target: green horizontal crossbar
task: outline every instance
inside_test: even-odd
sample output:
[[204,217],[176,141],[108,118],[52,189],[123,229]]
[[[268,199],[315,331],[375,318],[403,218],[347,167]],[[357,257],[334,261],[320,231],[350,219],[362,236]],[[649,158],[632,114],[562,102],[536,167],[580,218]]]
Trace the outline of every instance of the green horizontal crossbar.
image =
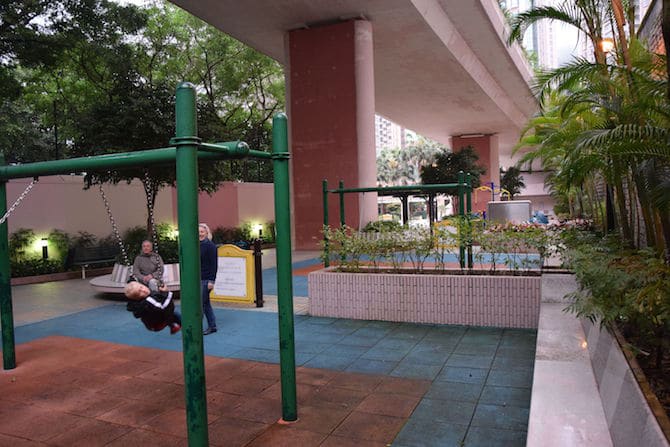
[[[7,166],[0,166],[0,181],[19,178],[25,178],[49,175],[61,175],[79,172],[85,172],[161,164],[171,164],[175,162],[176,152],[176,147],[168,147],[139,151],[119,153],[31,163]],[[249,150],[245,142],[227,142],[213,145],[204,143],[198,144],[204,149],[198,151],[198,159],[215,160],[249,157],[265,159],[271,159],[272,155],[263,151]]]
[[[328,190],[328,192],[333,193],[371,192],[410,192],[437,191],[452,189],[457,189],[459,186],[458,182],[453,184],[442,184],[420,185],[407,185],[388,187],[377,187],[355,188],[348,188]],[[465,188],[468,188],[468,184],[464,183],[461,185]]]

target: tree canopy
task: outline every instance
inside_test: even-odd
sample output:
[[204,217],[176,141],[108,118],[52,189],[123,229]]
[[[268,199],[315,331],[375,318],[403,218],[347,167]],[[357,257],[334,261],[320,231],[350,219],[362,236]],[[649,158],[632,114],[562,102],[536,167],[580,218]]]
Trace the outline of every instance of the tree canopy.
[[486,168],[478,164],[479,157],[472,146],[466,146],[455,152],[450,152],[445,150],[438,153],[432,163],[422,166],[421,171],[421,179],[424,184],[438,184],[457,183],[459,172],[469,173],[471,177],[472,186],[476,188],[480,186],[480,176],[486,173]]
[[[199,137],[208,142],[246,140],[253,149],[269,150],[272,114],[284,108],[284,89],[283,72],[277,63],[175,7],[165,4],[154,4],[146,7],[124,6],[105,0],[35,0],[27,2],[3,2],[0,6],[0,79],[3,90],[0,123],[0,148],[11,162],[27,162],[57,158],[65,158],[166,147],[174,133],[174,91],[179,82],[186,80],[195,84],[198,92]],[[271,175],[271,165],[242,161],[220,161],[200,164],[200,189],[212,193],[224,180],[264,180]],[[152,194],[146,201],[151,204],[159,188],[175,184],[174,168],[162,166],[88,173],[85,184],[141,180]]]

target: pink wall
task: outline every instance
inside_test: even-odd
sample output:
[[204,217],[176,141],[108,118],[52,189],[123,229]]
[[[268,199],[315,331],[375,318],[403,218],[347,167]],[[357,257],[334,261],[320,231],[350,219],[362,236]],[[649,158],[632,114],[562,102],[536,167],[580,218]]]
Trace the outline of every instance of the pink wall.
[[[273,184],[257,183],[224,182],[216,192],[211,195],[200,193],[198,201],[199,211],[199,221],[206,223],[213,229],[217,227],[235,227],[246,221],[262,223],[274,220],[274,195]],[[177,204],[176,189],[172,189],[173,220],[177,222]]]
[[[451,141],[452,149],[457,152],[468,146],[472,146],[479,156],[479,164],[484,166],[487,170],[480,178],[480,185],[487,185],[493,181],[498,188],[500,179],[499,172],[498,145],[498,140],[496,136],[492,135],[482,135],[484,136],[472,137],[452,136]],[[490,199],[490,194],[486,194],[478,193],[476,202],[474,193],[472,197],[472,211],[476,212],[480,212],[487,209],[487,204]]]
[[[289,46],[288,84],[292,161],[293,214],[295,225],[295,248],[312,248],[317,246],[323,221],[321,184],[323,179],[328,179],[330,188],[336,187],[339,180],[344,180],[345,187],[370,186],[375,184],[374,166],[362,168],[361,163],[369,159],[366,153],[371,152],[374,163],[374,106],[374,92],[371,27],[368,21],[348,21],[327,26],[290,31],[288,37]],[[346,222],[353,226],[359,226],[359,198],[355,195],[349,195],[345,203]],[[329,212],[332,224],[338,220],[338,203],[335,199],[330,202]],[[376,203],[371,200],[372,205],[376,211]],[[360,131],[367,131],[363,137]],[[371,57],[358,57],[362,54]]]
[[[98,188],[84,190],[83,176],[43,176],[36,184],[21,204],[8,219],[9,233],[21,228],[31,229],[41,236],[57,228],[75,236],[81,230],[102,237],[112,234],[112,228]],[[219,226],[234,227],[246,221],[263,223],[274,220],[273,184],[225,182],[212,197],[202,192],[199,196],[200,220],[209,223],[212,228]],[[103,185],[117,226],[121,232],[131,227],[146,225],[146,210],[144,189],[139,181],[129,184]],[[176,224],[176,189],[167,188],[160,191],[157,197],[155,209],[155,221]],[[30,183],[28,179],[10,180],[7,185],[7,207],[11,205]]]

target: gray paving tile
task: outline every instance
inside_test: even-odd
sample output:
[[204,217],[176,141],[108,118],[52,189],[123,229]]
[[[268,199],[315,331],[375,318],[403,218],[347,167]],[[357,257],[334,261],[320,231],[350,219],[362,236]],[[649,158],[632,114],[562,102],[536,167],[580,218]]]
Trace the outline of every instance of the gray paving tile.
[[415,347],[415,348],[408,352],[404,358],[404,360],[423,364],[438,365],[442,366],[449,357],[451,353],[450,350],[445,350],[441,348],[428,349]]
[[485,404],[480,404],[476,407],[474,416],[471,423],[471,427],[481,427],[523,431],[527,429],[529,412],[529,408],[524,408],[509,406],[504,406]]
[[443,367],[440,365],[435,365],[419,364],[415,362],[402,360],[391,373],[391,376],[398,377],[420,379],[433,380],[438,374]]
[[498,347],[497,343],[493,344],[474,344],[461,342],[456,347],[453,352],[456,354],[461,354],[479,356],[494,356]]
[[473,415],[475,410],[475,404],[470,402],[463,402],[424,398],[415,409],[411,417],[410,421],[424,421],[431,422],[452,423],[466,425],[470,424]]
[[526,447],[527,431],[522,431],[504,430],[480,427],[471,427],[468,431],[462,447]]
[[349,365],[344,371],[367,373],[374,374],[389,374],[398,365],[398,361],[388,361],[359,358]]
[[435,379],[438,381],[445,381],[465,383],[479,383],[483,384],[485,381],[489,372],[488,369],[457,367],[446,366]]
[[359,356],[368,351],[370,349],[365,346],[356,346],[339,344],[335,344],[329,346],[323,353],[335,355],[340,355],[349,357],[354,356]]
[[358,358],[354,356],[341,356],[321,353],[321,354],[317,355],[304,364],[303,366],[314,368],[331,369],[341,371],[345,370],[350,365]]
[[532,369],[534,366],[534,358],[523,358],[505,357],[501,357],[495,356],[492,366],[492,369],[510,370],[523,369]]
[[492,362],[492,357],[484,356],[474,356],[459,354],[452,354],[449,358],[446,363],[447,366],[461,367],[478,368],[489,368]]
[[478,401],[483,388],[483,383],[466,383],[439,381],[435,381],[431,386],[425,396],[425,397],[433,399],[451,400],[455,401],[470,402],[476,403]]
[[479,402],[483,404],[490,404],[502,406],[514,406],[524,408],[530,408],[531,390],[528,388],[505,387],[491,386],[487,385],[483,389]]
[[448,446],[459,446],[464,438],[466,432],[467,426],[463,425],[423,420],[410,420],[405,425],[391,446],[398,447],[425,447]]
[[356,346],[371,347],[377,344],[384,336],[380,334],[373,336],[368,335],[364,336],[355,333],[350,335],[346,336],[337,342],[337,344],[341,345]]
[[507,346],[499,346],[496,353],[496,357],[507,357],[512,358],[531,359],[535,359],[535,344],[531,347]]
[[518,387],[531,388],[532,386],[533,373],[532,369],[524,369],[506,370],[492,369],[487,379],[486,384],[491,386]]
[[371,348],[363,354],[362,353],[361,358],[368,359],[376,360],[395,361],[396,363],[403,359],[407,354],[408,351],[404,350],[400,350],[388,348],[381,348],[377,345]]
[[375,347],[380,348],[394,349],[396,350],[403,351],[406,353],[415,346],[418,342],[415,340],[407,339],[387,338],[385,337],[376,344]]

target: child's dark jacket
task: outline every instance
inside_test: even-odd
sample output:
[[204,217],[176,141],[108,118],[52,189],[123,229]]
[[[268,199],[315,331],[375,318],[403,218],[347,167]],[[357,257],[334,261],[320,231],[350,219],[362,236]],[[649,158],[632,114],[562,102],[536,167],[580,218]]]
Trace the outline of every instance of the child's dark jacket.
[[128,301],[127,306],[127,310],[133,313],[134,317],[141,319],[147,329],[158,332],[174,321],[174,309],[173,296],[172,292],[152,292],[148,297],[140,301]]

